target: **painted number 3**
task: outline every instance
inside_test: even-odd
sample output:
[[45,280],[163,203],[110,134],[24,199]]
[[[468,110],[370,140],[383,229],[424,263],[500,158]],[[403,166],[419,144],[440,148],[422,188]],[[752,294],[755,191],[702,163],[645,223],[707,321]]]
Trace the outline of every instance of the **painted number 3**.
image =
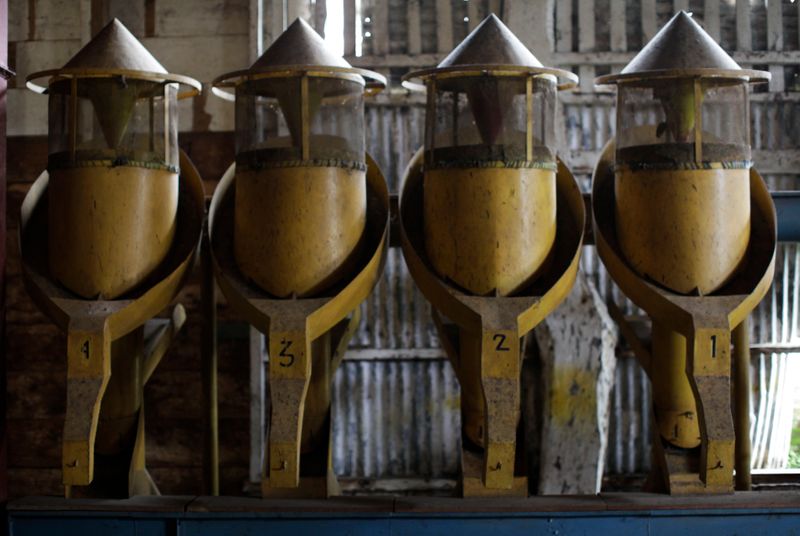
[[294,354],[288,351],[292,344],[292,340],[281,339],[281,350],[278,356],[286,361],[279,361],[281,367],[290,367],[293,365],[295,358]]

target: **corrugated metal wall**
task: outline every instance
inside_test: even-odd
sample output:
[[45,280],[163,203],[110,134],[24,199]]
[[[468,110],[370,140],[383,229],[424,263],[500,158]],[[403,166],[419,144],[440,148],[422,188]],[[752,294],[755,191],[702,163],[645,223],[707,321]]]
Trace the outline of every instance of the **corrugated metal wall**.
[[[430,319],[428,305],[413,284],[398,249],[390,250],[385,274],[369,301],[363,305],[364,320],[352,344],[351,351],[336,377],[333,413],[335,471],[344,478],[451,477],[457,474],[460,430],[457,381],[449,364],[444,360]],[[773,467],[786,463],[787,423],[791,420],[792,396],[800,379],[800,358],[786,353],[753,356],[753,412],[754,466]],[[649,382],[640,367],[625,350],[620,353],[612,402],[606,473],[633,473],[646,471],[650,464],[650,437]],[[398,192],[400,176],[413,153],[423,142],[424,106],[418,97],[399,98],[395,95],[367,106],[367,148],[384,171],[391,191]],[[591,165],[615,128],[614,98],[606,94],[562,95],[562,158],[572,167],[583,187],[588,189]],[[797,245],[780,244],[775,285],[753,315],[751,343],[798,344],[798,298],[800,271],[800,253]],[[752,147],[758,151],[797,150],[800,137],[800,103],[795,94],[773,93],[758,95],[751,104]],[[605,299],[615,301],[627,315],[641,313],[623,296],[610,279],[591,246],[585,247],[581,266]],[[773,172],[765,177],[772,189],[797,189],[799,177],[776,157],[765,163]],[[755,1],[751,11],[752,40],[755,50],[766,48],[766,7]],[[628,24],[627,51],[641,47],[641,28],[637,27],[640,1],[626,2]],[[719,9],[721,40],[731,48],[735,43],[733,10],[722,2]],[[797,10],[784,9],[786,35],[796,35]],[[659,26],[669,18],[673,4],[659,0],[657,14]],[[596,30],[600,47],[606,21],[599,14]],[[689,2],[699,18],[703,18],[702,2]],[[431,2],[422,2],[423,20],[430,14]],[[598,15],[605,2],[595,2]],[[788,86],[792,67],[786,67]],[[430,39],[425,31],[424,50]],[[796,48],[795,38],[786,48]]]
[[[414,285],[398,248],[391,248],[388,254],[384,276],[362,309],[364,320],[352,342],[349,354],[336,374],[333,407],[334,467],[338,475],[351,478],[380,478],[403,477],[439,478],[457,475],[458,470],[460,430],[459,387],[453,370],[440,348],[427,303]],[[373,108],[368,115],[373,121],[376,115],[390,116],[388,108],[378,115]]]

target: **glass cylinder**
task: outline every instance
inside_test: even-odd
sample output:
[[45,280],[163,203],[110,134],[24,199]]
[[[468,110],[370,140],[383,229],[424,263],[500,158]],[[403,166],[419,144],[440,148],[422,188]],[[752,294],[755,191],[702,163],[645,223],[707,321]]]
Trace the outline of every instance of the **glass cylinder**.
[[85,298],[113,299],[133,289],[158,267],[169,251],[175,232],[178,201],[179,150],[177,140],[177,86],[173,84],[110,75],[103,77],[62,79],[50,84],[49,91],[49,264],[52,275],[70,290]]
[[359,76],[343,75],[339,77],[300,76],[285,78],[262,78],[243,82],[236,87],[236,180],[234,250],[239,269],[264,290],[277,297],[318,295],[341,280],[356,264],[366,223],[366,171],[364,135],[363,80]]
[[556,151],[554,121],[555,114],[556,82],[553,76],[486,76],[439,77],[428,81],[429,96],[424,169],[424,217],[427,254],[435,270],[441,275],[470,293],[478,295],[510,295],[529,285],[540,271],[552,248],[556,226]]
[[745,81],[726,79],[673,78],[620,83],[618,95],[616,165],[615,180],[617,233],[622,251],[635,270],[652,281],[678,293],[706,295],[722,287],[737,270],[746,252],[750,231],[750,196],[749,183],[750,153],[748,123],[748,95]]

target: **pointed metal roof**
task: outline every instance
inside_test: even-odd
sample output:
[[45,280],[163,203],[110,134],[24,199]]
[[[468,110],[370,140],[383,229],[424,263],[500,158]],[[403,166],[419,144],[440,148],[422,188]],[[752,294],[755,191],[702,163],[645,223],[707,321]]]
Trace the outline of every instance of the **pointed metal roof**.
[[437,69],[448,68],[458,66],[481,65],[510,65],[539,68],[544,67],[541,63],[494,13],[488,16],[454,49],[438,64]]
[[595,82],[601,84],[627,80],[657,77],[706,76],[749,79],[754,82],[768,80],[770,74],[766,72],[742,69],[708,33],[685,11],[679,11],[618,74],[608,75],[598,78]]
[[326,67],[353,68],[348,62],[330,51],[322,37],[302,18],[297,18],[251,66],[251,70],[260,70],[300,66],[306,68],[311,66]]
[[79,51],[64,65],[64,69],[121,69],[150,72],[167,73],[166,70],[125,26],[119,19],[114,18],[88,43]]
[[198,81],[186,76],[169,73],[128,29],[124,25],[119,19],[114,18],[88,43],[80,50],[60,69],[52,69],[31,74],[27,79],[28,88],[38,92],[46,92],[45,88],[32,81],[44,78],[83,78],[95,76],[113,76],[117,75],[161,82],[175,82],[189,86],[190,89],[179,94],[179,98],[197,95],[202,86]]
[[226,100],[235,100],[234,96],[223,88],[232,88],[245,81],[272,76],[284,77],[332,75],[348,75],[357,74],[364,78],[369,93],[375,92],[386,87],[386,80],[383,75],[364,69],[353,67],[343,58],[331,52],[322,37],[302,18],[297,18],[253,64],[249,69],[230,72],[217,77],[212,83],[212,93]]
[[445,73],[464,72],[466,76],[469,72],[484,72],[499,74],[512,74],[517,76],[525,74],[551,74],[567,81],[561,88],[574,86],[578,79],[573,73],[559,69],[545,67],[534,55],[500,19],[493,13],[485,18],[468,36],[439,63],[437,67],[409,73],[403,77],[404,82],[417,77],[424,80]]

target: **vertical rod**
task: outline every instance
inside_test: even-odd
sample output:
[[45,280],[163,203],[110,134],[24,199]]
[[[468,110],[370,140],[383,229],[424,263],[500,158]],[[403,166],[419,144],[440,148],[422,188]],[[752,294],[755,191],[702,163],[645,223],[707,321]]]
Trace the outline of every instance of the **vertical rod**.
[[533,79],[530,75],[526,80],[526,160],[529,162],[533,160],[533,106],[532,91]]
[[[154,97],[151,96],[149,99],[149,140],[148,147],[150,152],[155,152],[155,106]],[[166,90],[165,88],[164,98],[166,98]]]
[[167,165],[171,165],[170,158],[171,149],[170,146],[171,141],[170,130],[170,115],[171,111],[170,94],[169,88],[171,84],[164,84],[164,131],[163,135],[164,139],[164,160]]
[[[6,99],[8,83],[4,78],[0,76],[0,269],[0,285],[5,289],[6,245],[6,189],[7,185],[6,168],[7,155],[6,150]],[[8,474],[7,451],[8,447],[7,432],[7,405],[0,412],[0,503],[5,503],[8,497]],[[7,0],[0,0],[0,65],[7,66],[8,9]],[[0,399],[6,401],[7,386],[6,359],[7,353],[4,344],[0,349],[0,358],[3,363],[0,368]],[[5,322],[6,303],[5,292],[0,294],[0,332],[5,340],[6,335]]]
[[71,78],[70,113],[70,144],[69,149],[72,163],[74,163],[77,143],[77,85],[77,78]]
[[695,148],[695,162],[699,164],[703,161],[702,143],[703,139],[702,134],[703,125],[702,120],[702,108],[703,94],[702,83],[700,79],[697,77],[694,81],[694,104],[695,126],[695,138],[694,142]]
[[431,79],[427,84],[426,122],[424,136],[424,156],[423,161],[425,165],[429,165],[433,162],[434,140],[434,132],[436,117],[436,79]]
[[301,79],[301,121],[302,157],[303,160],[310,160],[310,132],[309,97],[309,81],[307,76],[303,76]]
[[214,496],[219,495],[219,452],[218,429],[217,350],[217,329],[216,288],[211,257],[208,227],[205,225],[201,247],[202,279],[201,308],[203,313],[202,348],[202,368],[203,396],[205,423],[205,443],[204,448],[205,468],[204,466],[206,492]]
[[749,315],[733,330],[734,348],[733,358],[734,360],[733,369],[735,424],[735,489],[741,491],[751,490],[751,442],[749,433],[750,425],[750,398],[751,388],[750,365],[749,322]]
[[458,146],[459,144],[458,132],[459,128],[459,105],[460,93],[457,91],[453,92],[452,115],[452,146]]

